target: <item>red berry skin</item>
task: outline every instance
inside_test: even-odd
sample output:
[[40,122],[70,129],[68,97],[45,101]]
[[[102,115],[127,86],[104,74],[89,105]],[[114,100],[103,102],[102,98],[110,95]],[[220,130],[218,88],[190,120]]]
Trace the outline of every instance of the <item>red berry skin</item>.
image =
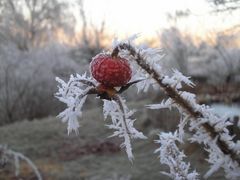
[[123,86],[127,84],[131,78],[132,72],[129,64],[127,60],[119,57],[111,57],[111,55],[104,54],[100,54],[98,55],[92,59],[92,61],[90,65],[90,69],[93,77],[99,82],[103,85],[107,87],[119,87]]

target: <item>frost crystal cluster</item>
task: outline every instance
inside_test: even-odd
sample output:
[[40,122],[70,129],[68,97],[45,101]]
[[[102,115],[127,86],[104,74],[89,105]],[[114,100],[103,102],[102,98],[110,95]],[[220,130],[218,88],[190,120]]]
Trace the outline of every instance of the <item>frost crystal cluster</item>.
[[81,75],[77,74],[76,76],[71,75],[69,81],[66,83],[61,79],[57,77],[56,80],[61,86],[58,87],[59,89],[57,93],[56,92],[56,96],[59,100],[67,105],[67,108],[57,116],[62,119],[62,121],[67,123],[68,125],[67,130],[68,128],[68,133],[74,131],[77,133],[80,126],[78,120],[82,115],[82,110],[83,104],[84,104],[87,97],[87,93],[88,93],[90,89],[96,85],[96,82],[91,78],[87,77],[85,72],[85,74]]
[[[67,105],[66,109],[57,116],[62,119],[62,121],[67,123],[68,127],[67,128],[69,134],[72,130],[78,133],[78,129],[80,126],[78,121],[82,114],[82,108],[88,94],[95,94],[99,95],[98,88],[98,84],[93,78],[85,76],[87,74],[80,75],[78,74],[75,76],[72,75],[67,83],[57,77],[56,79],[60,84],[58,92],[57,91],[56,96],[59,100]],[[125,101],[120,97],[121,96],[117,94],[109,99],[102,96],[104,103],[103,109],[105,120],[109,115],[112,120],[112,124],[108,124],[107,127],[114,130],[113,136],[117,136],[123,138],[123,142],[120,146],[125,149],[127,153],[129,160],[133,160],[133,156],[131,144],[131,139],[146,139],[146,137],[140,132],[136,130],[133,126],[135,120],[130,118],[134,113],[134,111],[130,111],[127,107]]]
[[[112,136],[110,137],[117,136],[124,139],[124,141],[121,146],[126,149],[127,154],[129,159],[132,160],[133,158],[132,150],[130,141],[132,140],[130,139],[138,139],[136,138],[145,139],[147,138],[143,135],[143,133],[136,130],[133,125],[135,121],[136,120],[131,119],[131,117],[134,113],[134,111],[129,111],[129,110],[125,104],[124,100],[122,100],[120,96],[117,101],[112,101],[104,100],[104,105],[103,107],[104,117],[106,120],[107,116],[110,116],[112,120],[112,124],[107,125],[108,127],[109,128],[115,130]],[[121,103],[116,103],[119,101]]]
[[191,173],[189,173],[190,164],[188,162],[188,164],[183,161],[183,158],[186,157],[184,153],[180,151],[176,144],[177,143],[182,143],[182,140],[180,139],[177,131],[174,132],[176,133],[163,133],[159,134],[159,140],[156,140],[156,143],[158,143],[162,146],[155,151],[160,153],[159,157],[162,164],[164,164],[168,165],[170,169],[170,173],[165,172],[161,172],[164,174],[176,180],[196,180],[198,175],[198,174],[195,170]]

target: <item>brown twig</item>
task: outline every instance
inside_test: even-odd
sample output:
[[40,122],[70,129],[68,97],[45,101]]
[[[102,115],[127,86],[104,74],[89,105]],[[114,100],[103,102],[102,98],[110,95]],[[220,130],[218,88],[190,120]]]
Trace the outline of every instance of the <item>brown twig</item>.
[[[150,74],[155,81],[162,87],[166,94],[175,101],[175,103],[182,107],[185,111],[188,114],[195,119],[204,118],[204,114],[201,112],[194,109],[189,102],[182,97],[177,90],[167,84],[163,83],[163,77],[148,65],[143,57],[129,44],[123,43],[124,44],[120,44],[115,48],[114,48],[112,52],[112,56],[114,57],[118,56],[119,51],[122,50],[128,50],[130,53],[134,58],[138,65],[143,69],[149,74]],[[218,146],[224,154],[228,155],[240,165],[240,158],[235,151],[232,150],[225,141],[220,139],[220,133],[222,132],[217,132],[214,127],[207,122],[202,124],[202,126],[210,136],[213,140],[217,137],[217,141],[216,142]]]

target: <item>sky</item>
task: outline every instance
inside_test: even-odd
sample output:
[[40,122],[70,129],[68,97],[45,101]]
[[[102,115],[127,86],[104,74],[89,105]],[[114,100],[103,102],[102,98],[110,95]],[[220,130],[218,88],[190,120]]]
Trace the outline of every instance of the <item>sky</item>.
[[[167,18],[167,13],[175,13],[176,10],[184,10],[189,9],[193,14],[189,17],[179,21],[175,25],[183,31],[187,33],[199,35],[203,35],[204,33],[218,30],[222,28],[230,27],[234,24],[238,23],[239,20],[236,15],[229,16],[219,15],[210,15],[210,12],[213,10],[210,6],[207,0],[84,0],[84,7],[86,15],[89,21],[96,25],[100,25],[103,20],[105,20],[106,26],[108,31],[112,34],[119,36],[135,34],[140,34],[144,36],[154,36],[161,30],[169,27],[174,21],[170,22]],[[79,25],[81,21],[79,18]]]

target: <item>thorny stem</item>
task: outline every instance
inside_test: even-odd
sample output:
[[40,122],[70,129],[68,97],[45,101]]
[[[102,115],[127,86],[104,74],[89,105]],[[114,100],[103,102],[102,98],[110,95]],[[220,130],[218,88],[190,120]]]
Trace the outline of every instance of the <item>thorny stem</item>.
[[113,95],[113,100],[118,104],[121,111],[123,115],[123,121],[127,134],[130,135],[130,132],[127,125],[125,112],[122,101],[121,97],[119,95],[115,95],[114,97]]
[[181,165],[181,164],[176,155],[177,154],[173,152],[175,151],[170,147],[167,147],[167,151],[170,156],[170,157],[174,157],[172,158],[177,160],[176,163],[176,164],[172,162],[173,167],[174,169],[177,173],[178,174],[184,179],[188,179],[187,178],[184,174],[180,167]]
[[[118,45],[118,46],[114,48],[111,55],[114,57],[118,56],[119,51],[122,50],[128,50],[133,57],[137,64],[149,74],[150,74],[155,81],[162,87],[166,94],[171,98],[180,106],[185,110],[185,112],[195,119],[204,118],[204,117],[203,113],[194,109],[189,102],[182,97],[181,96],[176,89],[175,89],[167,84],[163,83],[163,77],[159,74],[147,64],[145,60],[130,44],[123,43]],[[231,149],[225,141],[220,139],[220,132],[218,132],[207,122],[206,122],[202,124],[202,126],[210,136],[213,140],[217,137],[217,141],[216,142],[218,146],[224,154],[229,155],[231,156],[232,160],[235,160],[240,166],[240,157],[238,157],[237,153]]]

